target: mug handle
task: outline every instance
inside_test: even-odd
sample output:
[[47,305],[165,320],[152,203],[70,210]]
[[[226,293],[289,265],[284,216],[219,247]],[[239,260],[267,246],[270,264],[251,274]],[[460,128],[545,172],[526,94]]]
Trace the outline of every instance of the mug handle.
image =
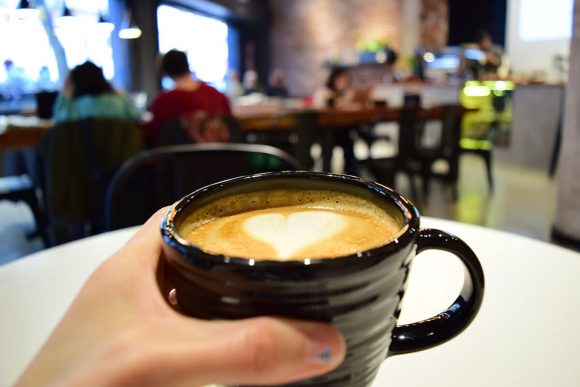
[[482,267],[475,254],[467,244],[457,237],[446,232],[435,229],[421,229],[417,238],[417,254],[430,249],[438,249],[450,252],[457,256],[465,266],[465,280],[459,296],[447,310],[431,318],[411,324],[396,326],[392,333],[392,341],[387,356],[417,351],[429,348],[442,343],[454,337],[466,328],[476,315],[482,302],[484,286],[484,276]]

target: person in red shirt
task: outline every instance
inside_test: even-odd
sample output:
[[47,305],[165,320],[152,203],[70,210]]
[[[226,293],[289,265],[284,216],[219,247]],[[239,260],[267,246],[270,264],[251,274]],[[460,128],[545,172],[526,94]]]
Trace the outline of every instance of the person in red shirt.
[[168,76],[174,81],[174,89],[167,92],[161,92],[154,100],[151,107],[153,118],[145,134],[148,144],[155,144],[164,126],[177,119],[181,119],[190,142],[220,142],[227,141],[228,137],[227,127],[221,122],[220,117],[231,115],[231,108],[227,97],[212,87],[192,77],[187,58],[185,53],[177,50],[170,50],[161,58],[161,70],[163,74]]

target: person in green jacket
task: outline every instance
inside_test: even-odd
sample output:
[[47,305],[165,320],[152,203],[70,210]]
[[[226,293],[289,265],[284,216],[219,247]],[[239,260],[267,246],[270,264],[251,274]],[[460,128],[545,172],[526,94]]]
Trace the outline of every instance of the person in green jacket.
[[114,90],[111,84],[105,79],[102,69],[89,61],[75,67],[68,75],[62,92],[55,103],[53,120],[57,123],[69,121],[76,121],[91,118],[115,118],[134,122],[139,120],[140,112],[130,99]]

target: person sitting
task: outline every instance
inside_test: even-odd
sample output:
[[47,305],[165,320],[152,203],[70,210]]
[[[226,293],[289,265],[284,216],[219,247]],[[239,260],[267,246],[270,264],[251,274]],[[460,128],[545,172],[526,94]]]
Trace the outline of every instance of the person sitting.
[[341,67],[337,67],[332,69],[327,78],[324,87],[317,90],[316,91],[313,97],[313,102],[316,107],[323,108],[331,108],[335,107],[342,108],[346,108],[351,107],[354,103],[354,92],[350,85],[350,79],[347,70]]
[[288,91],[284,83],[283,74],[281,70],[277,69],[271,72],[269,80],[269,84],[266,90],[267,96],[272,97],[287,98],[289,95]]
[[228,71],[227,87],[226,94],[230,101],[235,104],[237,99],[244,94],[244,89],[242,84],[240,81],[239,72],[233,68]]
[[90,118],[101,118],[118,119],[130,121],[138,121],[141,113],[130,99],[114,90],[111,84],[105,79],[102,69],[89,61],[82,64],[75,67],[66,78],[64,88],[55,101],[53,119],[57,123],[82,120]]
[[[346,68],[336,67],[331,70],[323,88],[318,89],[313,96],[313,102],[316,107],[323,109],[354,109],[362,106],[357,99],[357,92],[350,85],[350,78]],[[355,156],[353,147],[354,143],[352,136],[356,132],[356,128],[345,127],[347,128],[340,128],[334,131],[335,142],[343,149],[344,159],[344,172],[353,175],[358,175],[360,166]]]
[[248,70],[244,73],[243,80],[244,95],[260,94],[264,95],[264,91],[262,87],[259,82],[259,78],[258,73],[254,70]]
[[161,59],[161,72],[171,78],[174,84],[173,90],[162,92],[155,98],[151,106],[153,118],[146,132],[146,138],[149,145],[158,145],[164,128],[179,119],[188,141],[195,142],[220,142],[227,141],[229,136],[227,128],[220,118],[231,115],[231,107],[227,97],[214,88],[194,78],[190,70],[186,54],[174,49],[167,52]]

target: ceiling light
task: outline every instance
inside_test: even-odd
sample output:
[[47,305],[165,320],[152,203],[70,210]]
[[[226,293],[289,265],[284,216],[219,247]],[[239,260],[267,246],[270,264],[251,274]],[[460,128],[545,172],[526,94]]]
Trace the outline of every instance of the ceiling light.
[[119,38],[124,39],[136,39],[140,37],[142,33],[141,29],[136,25],[133,19],[131,11],[127,10],[124,17],[118,34]]
[[100,14],[99,13],[98,24],[99,28],[100,28],[104,31],[108,31],[106,32],[111,33],[114,29],[115,28],[114,24],[109,21],[108,20],[104,15]]

